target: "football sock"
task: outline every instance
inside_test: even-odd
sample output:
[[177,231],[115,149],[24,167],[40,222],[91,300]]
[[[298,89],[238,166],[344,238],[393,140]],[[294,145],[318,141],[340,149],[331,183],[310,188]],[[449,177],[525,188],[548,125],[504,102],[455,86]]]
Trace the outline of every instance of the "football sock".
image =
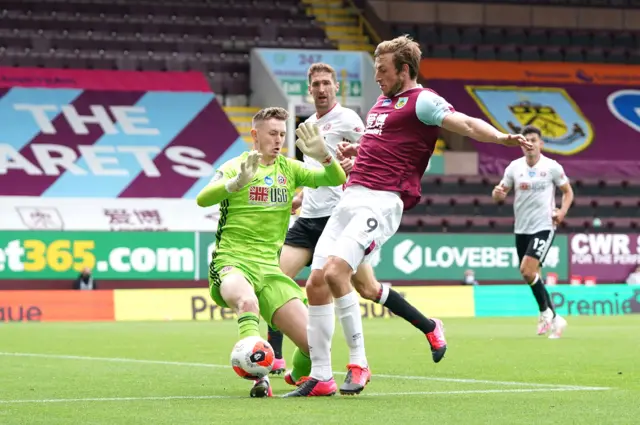
[[540,277],[537,273],[534,280],[530,285],[531,289],[539,307],[539,311],[542,312],[549,308],[547,301],[548,294],[544,285]]
[[545,296],[548,308],[551,309],[551,310],[555,319],[556,315],[555,307],[551,299],[549,291],[547,289],[546,285],[543,284],[544,289],[545,293]]
[[335,329],[335,313],[333,304],[327,304],[318,306],[310,305],[308,311],[308,321],[307,332],[311,363],[312,363],[311,371],[309,376],[324,381],[331,379],[333,375],[331,363],[331,343]]
[[425,316],[413,306],[397,292],[382,284],[376,302],[386,307],[394,314],[401,317],[425,334],[432,332],[436,328],[436,323]]
[[282,359],[283,334],[280,331],[273,329],[269,325],[268,330],[268,341],[272,347],[274,351],[275,357],[277,359]]
[[309,376],[311,372],[312,363],[310,357],[302,352],[299,348],[296,348],[294,352],[292,364],[294,365],[291,372],[291,376],[295,382],[299,381],[302,377]]
[[345,339],[349,348],[349,363],[364,367],[368,367],[367,363],[365,351],[363,330],[359,298],[356,292],[353,291],[342,297],[335,299],[336,308],[336,312],[341,323]]
[[250,312],[246,312],[239,315],[237,322],[238,322],[239,338],[242,339],[251,336],[256,336],[260,337],[259,324],[259,316],[254,313]]

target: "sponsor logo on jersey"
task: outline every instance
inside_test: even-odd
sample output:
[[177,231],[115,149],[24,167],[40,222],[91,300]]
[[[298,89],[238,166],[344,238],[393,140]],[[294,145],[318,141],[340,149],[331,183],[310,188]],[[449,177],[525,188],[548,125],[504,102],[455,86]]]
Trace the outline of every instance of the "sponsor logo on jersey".
[[383,127],[389,114],[387,113],[377,114],[379,113],[369,113],[367,117],[366,124],[366,129],[365,133],[370,134],[381,135]]
[[609,95],[607,99],[608,108],[615,117],[636,131],[640,132],[640,90],[619,90]]
[[539,182],[532,182],[534,183],[526,182],[521,182],[519,185],[519,189],[525,191],[531,190],[532,191],[536,192],[543,191],[545,190],[547,185],[546,182],[542,181],[537,181]]
[[270,187],[271,186],[272,186],[274,182],[271,176],[265,176],[264,181],[265,184]]
[[286,176],[285,178],[282,174],[278,174],[277,179],[278,184],[281,185],[285,185],[287,181]]
[[327,123],[323,126],[322,131],[325,132],[326,132],[330,130],[331,128],[331,123]]
[[220,272],[222,274],[229,272],[232,270],[233,270],[233,266],[225,266],[225,268],[224,266]]
[[530,177],[534,177],[536,175],[536,171],[534,170],[530,170],[529,169],[528,174]]
[[384,107],[391,105],[392,101],[391,99],[383,99],[381,103],[381,106]]
[[400,98],[399,98],[395,106],[395,109],[400,109],[404,107],[407,103],[408,99],[408,97],[402,97]]
[[520,133],[526,125],[532,125],[540,129],[544,143],[543,151],[565,155],[573,155],[587,148],[592,142],[594,138],[594,132],[591,124],[586,118],[579,107],[563,88],[551,87],[482,86],[481,86],[465,86],[468,92],[495,126],[505,132],[512,133]]
[[287,206],[289,202],[289,193],[287,188],[279,187],[251,186],[249,189],[249,196],[248,201],[252,204],[258,204],[268,206]]

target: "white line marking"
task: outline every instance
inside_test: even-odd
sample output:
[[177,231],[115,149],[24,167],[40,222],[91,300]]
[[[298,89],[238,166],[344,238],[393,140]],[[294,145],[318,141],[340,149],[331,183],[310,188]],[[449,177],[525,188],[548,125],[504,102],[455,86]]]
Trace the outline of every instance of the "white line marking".
[[[489,384],[505,386],[521,386],[547,388],[564,388],[572,390],[600,390],[611,389],[607,387],[596,387],[558,384],[531,383],[508,381],[500,381],[454,378],[437,377],[378,374],[374,373],[374,378],[415,380],[442,382],[477,384]],[[226,365],[202,363],[169,361],[104,357],[97,357],[70,355],[44,354],[38,353],[22,353],[0,352],[0,356],[49,358],[54,359],[79,360],[110,362],[135,363],[163,365],[212,368],[230,368]],[[335,374],[344,375],[344,372],[334,372]]]
[[[100,402],[153,401],[180,400],[233,399],[245,399],[249,397],[235,396],[220,396],[213,395],[209,396],[162,396],[140,397],[120,397],[98,398],[81,398],[59,399],[28,399],[6,400],[0,400],[0,404],[52,403]],[[391,393],[368,393],[359,395],[358,397],[384,397],[405,396],[428,395],[454,395],[477,394],[492,394],[546,392],[579,391],[592,391],[595,389],[590,389],[586,390],[580,386],[575,388],[528,388],[520,389],[468,390],[446,391],[403,392]],[[605,390],[608,388],[601,388],[598,390]],[[273,398],[280,398],[276,396]]]

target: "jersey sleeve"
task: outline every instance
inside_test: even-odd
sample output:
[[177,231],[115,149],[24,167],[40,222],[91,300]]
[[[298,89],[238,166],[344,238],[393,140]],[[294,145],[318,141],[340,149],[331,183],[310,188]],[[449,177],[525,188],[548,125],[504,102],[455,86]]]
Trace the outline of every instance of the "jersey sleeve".
[[552,176],[553,182],[555,186],[559,187],[569,182],[569,180],[564,171],[563,167],[556,161],[554,161],[553,165],[550,170]]
[[196,198],[198,205],[205,207],[215,205],[228,198],[229,194],[225,186],[226,182],[237,175],[238,163],[240,161],[239,157],[228,161],[218,168],[210,181],[200,192]]
[[299,161],[292,159],[288,159],[291,176],[295,182],[296,187],[303,187],[317,188],[323,186],[337,186],[346,182],[346,175],[336,160],[332,160],[330,165],[317,168],[307,168]]
[[364,133],[364,124],[361,118],[354,112],[351,114],[349,114],[349,118],[345,124],[347,128],[342,132],[341,136],[345,139],[353,143],[357,143]]
[[416,100],[416,114],[419,120],[426,125],[431,126],[441,126],[444,118],[448,115],[454,112],[453,107],[444,98],[433,92],[428,90],[423,90],[418,96]]
[[503,178],[500,183],[500,185],[504,187],[509,189],[513,188],[514,182],[513,162],[510,165],[506,167]]

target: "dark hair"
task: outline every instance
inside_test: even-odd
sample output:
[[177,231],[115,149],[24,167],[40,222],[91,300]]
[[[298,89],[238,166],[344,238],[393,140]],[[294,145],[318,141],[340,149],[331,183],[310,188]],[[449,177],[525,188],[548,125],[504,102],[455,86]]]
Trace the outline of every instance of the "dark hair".
[[539,136],[538,137],[542,138],[542,135],[540,129],[534,126],[530,125],[526,126],[522,129],[521,134],[525,136],[529,134],[536,134]]

